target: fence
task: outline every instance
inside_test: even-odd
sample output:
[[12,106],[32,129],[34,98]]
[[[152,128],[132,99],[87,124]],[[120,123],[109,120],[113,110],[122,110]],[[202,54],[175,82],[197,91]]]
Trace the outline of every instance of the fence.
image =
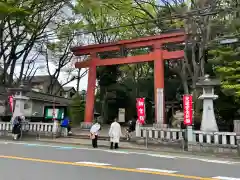
[[[39,123],[29,122],[25,122],[23,123],[22,124],[22,128],[23,132],[35,133],[39,133],[52,134],[53,132],[53,123]],[[0,122],[0,131],[3,132],[9,132],[11,131],[13,126],[11,122]]]
[[221,146],[221,145],[225,146],[228,145],[234,147],[238,146],[237,145],[237,143],[236,136],[237,136],[235,132],[209,132],[197,131],[193,131],[193,142],[199,143],[202,144],[208,144]]
[[178,129],[164,128],[144,127],[140,127],[136,129],[136,136],[145,140],[146,147],[147,147],[151,140],[159,141],[160,139],[160,143],[165,141],[172,142],[182,142],[181,145],[185,146],[186,144],[187,148],[183,147],[185,150],[192,151],[210,151],[216,152],[223,151],[224,148],[224,152],[237,152],[238,143],[237,140],[237,133],[233,132],[211,132],[195,131],[190,128],[186,129]]
[[140,129],[140,137],[144,138],[148,137],[150,139],[168,140],[182,140],[183,138],[184,131],[180,129],[176,129],[164,128],[165,129],[159,128],[160,129],[156,128],[142,127]]

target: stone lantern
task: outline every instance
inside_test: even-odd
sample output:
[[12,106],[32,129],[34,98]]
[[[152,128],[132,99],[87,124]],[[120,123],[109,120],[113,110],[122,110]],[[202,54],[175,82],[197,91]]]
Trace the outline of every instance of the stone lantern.
[[27,100],[29,100],[29,99],[26,95],[30,90],[22,84],[19,87],[15,88],[8,88],[8,93],[10,93],[13,97],[14,102],[13,105],[14,109],[13,107],[13,115],[11,120],[12,120],[17,116],[24,116],[24,105]]
[[216,79],[211,79],[210,80],[209,75],[206,75],[202,78],[196,83],[197,87],[201,87],[203,90],[203,92],[201,96],[198,98],[203,100],[203,111],[201,125],[201,131],[216,132],[218,131],[218,127],[216,121],[214,110],[213,101],[214,100],[218,98],[218,95],[215,95],[214,92],[214,86],[219,86],[220,84],[220,80]]

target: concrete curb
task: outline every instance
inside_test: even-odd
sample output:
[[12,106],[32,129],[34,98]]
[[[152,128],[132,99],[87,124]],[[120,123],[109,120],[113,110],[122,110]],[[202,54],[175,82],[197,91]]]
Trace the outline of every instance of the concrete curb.
[[[81,139],[89,139],[89,136],[87,135],[76,135],[72,134],[74,135],[68,136],[65,138]],[[98,139],[101,140],[105,141],[109,141],[109,136],[99,136]],[[120,140],[122,142],[130,142],[127,140],[125,139],[127,138],[121,137]],[[135,139],[137,138],[132,138]]]
[[[88,143],[83,143],[71,142],[67,142],[57,141],[49,140],[45,139],[43,140],[39,139],[41,140],[37,140],[41,142],[52,143],[62,144],[69,145],[80,145],[92,147],[92,145]],[[120,144],[120,148],[125,149],[145,150],[149,150],[149,149],[142,147],[137,147],[121,146]],[[99,144],[98,143],[98,147],[101,147],[106,148],[106,147],[110,148],[110,142],[109,145]],[[107,141],[105,140],[99,140],[102,141]]]
[[[185,151],[179,150],[181,151],[173,150],[167,150],[163,148],[153,148],[137,147],[121,146],[120,144],[120,148],[122,149],[131,150],[140,150],[144,151],[164,153],[175,154],[189,155],[193,155],[203,157],[207,157],[224,158],[228,158],[233,159],[240,160],[240,157],[238,156],[234,156],[219,154],[213,154],[205,153],[193,152]],[[80,145],[88,147],[92,147],[91,144],[84,143],[80,143],[62,142],[58,142],[50,140],[38,140],[38,141],[47,143],[51,143],[67,145]],[[110,147],[110,143],[109,146],[100,144],[97,146],[105,149]]]

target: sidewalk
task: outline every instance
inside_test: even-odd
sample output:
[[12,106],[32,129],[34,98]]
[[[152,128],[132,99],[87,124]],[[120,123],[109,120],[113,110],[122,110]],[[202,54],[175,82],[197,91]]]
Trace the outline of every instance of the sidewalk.
[[[85,130],[80,128],[81,127],[76,127],[72,128],[72,138],[89,139],[89,130]],[[105,140],[109,138],[108,131],[109,133],[110,125],[105,125],[101,127],[100,133],[99,135],[100,139],[105,139]],[[122,131],[122,135],[121,140],[124,141],[125,136],[126,132],[126,130],[125,132],[126,127],[122,127],[121,129]],[[135,139],[136,135],[136,134],[134,131],[132,134],[132,138]]]
[[[145,146],[144,141],[145,140],[139,140],[135,142],[121,142],[120,140],[120,145],[119,143],[120,148],[125,149],[145,150],[157,151],[176,152],[183,152],[183,150],[179,148],[169,147],[167,147],[163,145],[148,145],[148,147]],[[92,146],[92,143],[90,139],[86,139],[68,138],[58,138],[54,139],[48,138],[40,138],[39,141],[41,142],[56,143],[72,145],[77,145]],[[105,140],[99,140],[98,142],[98,146],[101,147],[109,148],[110,146],[110,142]]]

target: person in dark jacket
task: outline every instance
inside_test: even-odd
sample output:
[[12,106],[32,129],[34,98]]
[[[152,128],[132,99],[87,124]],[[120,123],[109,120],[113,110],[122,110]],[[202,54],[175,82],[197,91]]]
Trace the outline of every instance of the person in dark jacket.
[[12,132],[13,136],[13,139],[16,140],[20,137],[21,133],[21,118],[18,116],[14,119],[13,124]]
[[134,116],[133,119],[131,119],[128,123],[128,129],[129,133],[136,131],[135,130],[136,123],[137,119],[137,116]]

